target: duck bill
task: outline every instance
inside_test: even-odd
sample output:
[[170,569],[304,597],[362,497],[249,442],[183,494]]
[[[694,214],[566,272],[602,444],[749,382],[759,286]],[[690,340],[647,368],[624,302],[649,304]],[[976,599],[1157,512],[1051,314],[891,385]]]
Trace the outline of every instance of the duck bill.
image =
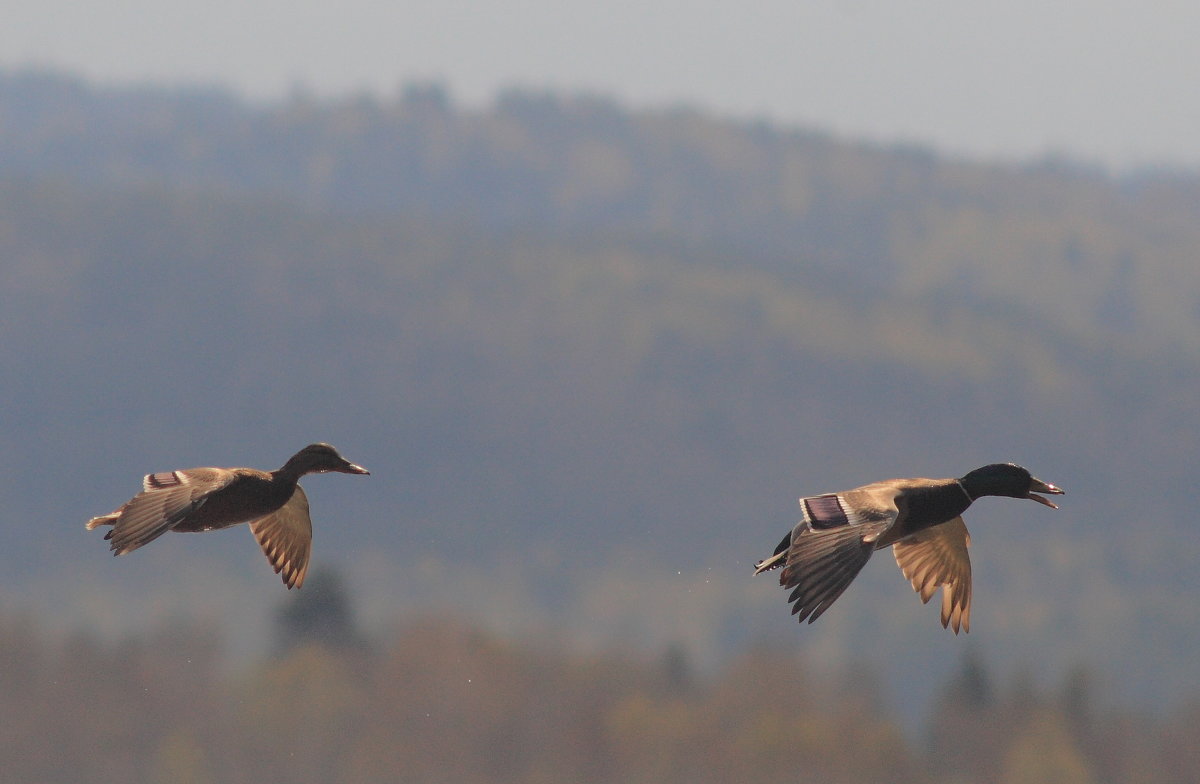
[[1060,488],[1056,486],[1037,479],[1033,478],[1031,484],[1029,493],[1026,497],[1049,507],[1057,509],[1058,505],[1041,495],[1037,495],[1034,493],[1042,493],[1054,495],[1061,495],[1065,492]]
[[340,469],[341,472],[355,474],[366,475],[370,475],[370,471],[359,465],[347,462],[345,466]]

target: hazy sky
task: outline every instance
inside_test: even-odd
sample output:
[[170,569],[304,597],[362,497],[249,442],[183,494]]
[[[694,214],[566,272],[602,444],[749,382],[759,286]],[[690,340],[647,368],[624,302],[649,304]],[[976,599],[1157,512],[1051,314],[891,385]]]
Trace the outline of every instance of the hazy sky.
[[1053,151],[1111,164],[1177,163],[1200,168],[1200,4],[1192,0],[836,0],[745,0],[735,3],[706,0],[524,0],[192,0],[42,0],[36,3],[1,0],[0,66],[49,65],[105,81],[216,82],[257,97],[279,96],[298,84],[323,94],[367,89],[387,96],[405,79],[443,80],[459,102],[481,103],[506,86],[584,89],[643,105],[684,102],[728,114],[763,117],[875,139],[913,141],[976,156],[1031,156]]

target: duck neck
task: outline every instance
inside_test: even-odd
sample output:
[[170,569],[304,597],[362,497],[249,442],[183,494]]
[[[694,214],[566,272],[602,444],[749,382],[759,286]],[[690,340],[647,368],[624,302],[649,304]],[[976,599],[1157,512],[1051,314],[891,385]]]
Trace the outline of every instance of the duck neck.
[[912,489],[906,492],[908,510],[907,517],[925,527],[936,525],[957,517],[971,505],[972,501],[971,495],[955,479],[949,483]]
[[284,466],[277,470],[272,472],[272,475],[275,480],[290,485],[295,485],[301,477],[311,470],[303,461],[293,457]]

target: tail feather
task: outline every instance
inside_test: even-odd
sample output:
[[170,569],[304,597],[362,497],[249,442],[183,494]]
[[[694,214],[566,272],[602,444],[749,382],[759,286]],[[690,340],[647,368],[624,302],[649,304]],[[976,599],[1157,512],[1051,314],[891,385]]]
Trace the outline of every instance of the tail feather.
[[767,559],[759,561],[755,564],[755,568],[754,575],[756,575],[779,568],[783,566],[787,555],[786,551],[772,555]]
[[102,525],[114,525],[120,515],[118,511],[109,514],[92,518],[86,523],[86,530],[92,530]]
[[766,559],[759,561],[755,564],[755,575],[784,566],[794,530],[785,535],[777,546],[772,556]]

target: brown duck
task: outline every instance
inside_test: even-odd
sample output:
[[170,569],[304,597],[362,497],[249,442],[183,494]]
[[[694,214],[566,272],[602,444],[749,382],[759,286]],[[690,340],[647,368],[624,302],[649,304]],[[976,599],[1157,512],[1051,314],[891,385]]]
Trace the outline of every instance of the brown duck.
[[1002,496],[1030,499],[1056,509],[1056,505],[1037,493],[1062,494],[1062,489],[1033,477],[1027,469],[1012,463],[985,465],[958,479],[909,478],[885,480],[843,492],[800,498],[803,519],[784,537],[771,557],[757,563],[755,574],[782,567],[779,584],[792,591],[789,600],[799,621],[812,623],[845,591],[875,550],[890,546],[902,572],[925,603],[942,588],[941,624],[955,631],[969,631],[971,600],[971,567],[968,551],[970,537],[960,514],[981,496]]
[[117,556],[147,544],[167,532],[202,532],[247,523],[274,569],[289,589],[303,585],[311,550],[312,531],[307,498],[298,481],[304,474],[332,472],[370,474],[365,468],[345,460],[332,445],[317,442],[301,449],[276,471],[269,472],[248,468],[203,467],[145,475],[142,491],[111,514],[90,519],[86,525],[88,531],[102,525],[114,526],[105,536]]

